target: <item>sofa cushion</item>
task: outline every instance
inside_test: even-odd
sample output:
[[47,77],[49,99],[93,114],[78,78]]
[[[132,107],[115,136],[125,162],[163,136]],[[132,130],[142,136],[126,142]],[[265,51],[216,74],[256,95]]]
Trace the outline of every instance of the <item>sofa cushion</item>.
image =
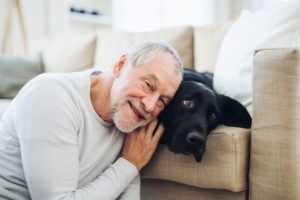
[[238,192],[247,189],[247,175],[248,159],[250,130],[241,128],[231,127],[220,125],[208,136],[206,150],[201,163],[197,163],[193,157],[174,153],[169,151],[165,145],[159,145],[158,149],[149,164],[143,169],[141,174],[143,179],[159,179],[172,181],[201,188],[222,189]]
[[43,60],[46,72],[69,72],[80,71],[92,67],[94,63],[94,58],[96,43],[96,33],[89,33],[89,34],[69,36],[70,37],[61,37],[51,38],[46,41],[42,50],[43,56]]
[[195,27],[194,30],[194,69],[201,72],[206,71],[208,71],[213,72],[215,67],[219,49],[222,43],[224,37],[229,28],[232,23],[233,22],[224,22],[224,23],[199,27]]
[[134,33],[114,31],[109,29],[103,29],[98,32],[97,40],[97,44],[95,58],[95,65],[104,71],[109,70],[112,65],[118,60],[123,53],[126,53],[127,49],[133,45],[140,42],[145,41],[153,40],[166,42],[173,46],[178,52],[182,60],[183,64],[187,67],[193,67],[193,29],[190,27],[178,27],[176,28],[170,28],[153,32],[141,33]]
[[157,180],[143,179],[141,185],[141,199],[144,200],[202,200],[244,200],[248,199],[247,196],[247,191],[236,192],[232,192],[223,190],[199,188],[182,184],[169,181]]
[[40,53],[29,59],[7,56],[0,55],[0,98],[10,99],[14,98],[19,91],[29,80],[43,72],[43,65]]

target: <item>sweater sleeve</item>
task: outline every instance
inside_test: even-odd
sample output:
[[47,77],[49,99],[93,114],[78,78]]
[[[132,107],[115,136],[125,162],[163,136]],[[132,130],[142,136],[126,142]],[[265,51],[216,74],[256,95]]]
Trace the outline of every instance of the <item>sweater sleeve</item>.
[[137,175],[135,178],[130,184],[122,193],[118,199],[119,200],[140,200],[140,175]]
[[15,109],[14,121],[20,144],[22,163],[27,186],[32,199],[74,199],[79,200],[87,199],[91,200],[96,199],[116,199],[121,193],[137,175],[138,171],[133,165],[123,158],[119,158],[96,178],[96,179],[84,186],[78,188],[79,170],[79,155],[77,143],[77,134],[79,127],[80,119],[74,98],[61,84],[54,81],[35,81],[35,83],[28,86],[21,92],[17,100]]

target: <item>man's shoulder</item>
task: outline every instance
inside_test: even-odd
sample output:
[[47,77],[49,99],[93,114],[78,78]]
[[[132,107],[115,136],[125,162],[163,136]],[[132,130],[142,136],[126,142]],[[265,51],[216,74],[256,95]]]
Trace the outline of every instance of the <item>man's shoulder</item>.
[[76,108],[78,105],[78,91],[72,85],[72,81],[70,77],[69,79],[67,74],[51,73],[46,73],[40,75],[36,77],[30,81],[24,86],[16,97],[15,100],[16,105],[23,107],[31,107],[37,109],[44,110],[48,110],[52,112],[56,110],[60,110],[59,113],[64,113],[75,112]]
[[37,76],[30,81],[29,82],[30,85],[35,85],[44,86],[49,84],[53,84],[53,85],[57,84],[61,84],[65,82],[66,82],[67,79],[65,79],[66,74],[56,73],[44,73]]
[[22,88],[17,97],[20,96],[30,96],[43,97],[43,99],[49,98],[51,99],[56,98],[59,96],[65,96],[63,97],[70,96],[72,93],[72,89],[74,92],[74,89],[72,85],[72,81],[69,79],[67,74],[53,73],[46,73],[39,75],[34,78],[31,80]]
[[25,90],[29,89],[40,90],[45,90],[49,91],[49,92],[54,90],[63,91],[69,91],[73,89],[74,91],[74,83],[76,79],[76,75],[72,73],[44,73],[37,76],[28,82],[23,89]]

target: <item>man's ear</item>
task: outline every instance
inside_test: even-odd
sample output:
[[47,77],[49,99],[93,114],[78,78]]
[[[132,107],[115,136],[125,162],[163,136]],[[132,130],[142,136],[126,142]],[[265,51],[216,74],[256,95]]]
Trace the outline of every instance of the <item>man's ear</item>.
[[113,68],[113,76],[115,77],[119,77],[122,70],[125,65],[125,63],[127,58],[127,54],[123,54],[115,64]]
[[237,101],[227,96],[222,95],[218,96],[220,97],[219,102],[220,100],[221,110],[220,123],[224,124],[228,126],[232,126],[246,128],[250,128],[252,123],[252,120],[250,115],[245,107]]

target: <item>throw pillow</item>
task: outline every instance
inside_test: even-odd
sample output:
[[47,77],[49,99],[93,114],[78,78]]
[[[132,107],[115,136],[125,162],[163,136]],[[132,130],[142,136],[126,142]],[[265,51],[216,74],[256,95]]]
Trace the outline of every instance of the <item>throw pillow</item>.
[[84,70],[93,66],[94,62],[94,57],[96,45],[96,34],[92,33],[80,35],[75,35],[67,37],[64,36],[60,37],[51,38],[46,41],[42,50],[44,64],[45,66],[45,72],[72,72]]
[[40,54],[35,57],[36,58],[31,59],[27,59],[11,57],[0,55],[0,98],[6,99],[10,99],[14,98],[20,89],[31,79],[39,74],[43,72],[43,66]]
[[296,0],[292,0],[279,3],[273,6],[265,8],[254,14],[243,14],[231,27],[224,39],[219,52],[216,65],[214,80],[214,87],[218,92],[229,96],[239,101],[246,106],[250,113],[252,113],[252,82],[253,60],[253,56],[256,49],[267,48],[295,47],[298,45],[300,34],[300,1]]
[[223,22],[225,23],[209,25],[201,27],[195,27],[194,30],[194,69],[201,72],[206,71],[208,71],[213,72],[216,65],[216,62],[219,50],[223,40],[232,22]]

